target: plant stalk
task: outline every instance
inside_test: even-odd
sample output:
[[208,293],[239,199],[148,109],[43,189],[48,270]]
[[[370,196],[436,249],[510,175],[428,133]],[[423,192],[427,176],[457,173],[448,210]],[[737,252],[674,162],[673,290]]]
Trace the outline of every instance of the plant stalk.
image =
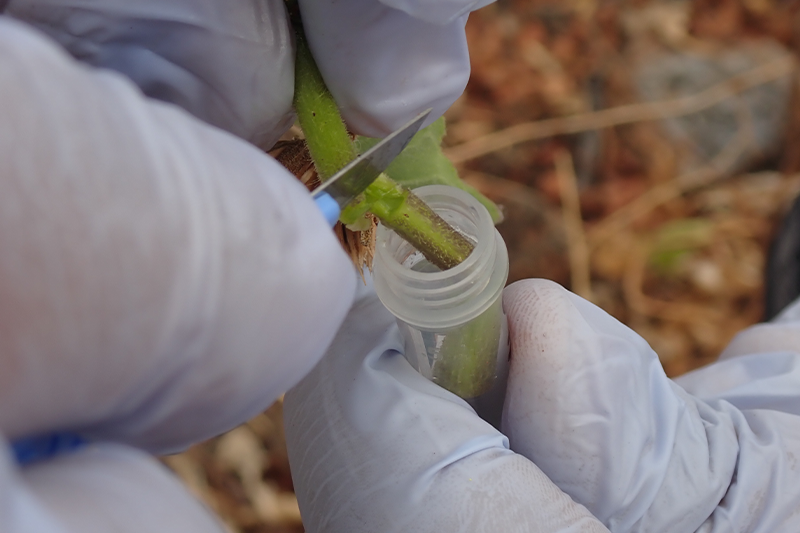
[[[407,188],[397,183],[385,173],[379,176],[354,203],[343,211],[341,221],[350,224],[355,223],[368,211],[372,212],[384,225],[393,230],[426,257],[429,262],[444,271],[459,264],[467,258],[474,248],[474,244],[452,227]],[[310,154],[322,181],[328,179],[357,156],[356,148],[342,119],[336,102],[326,86],[309,48],[297,13],[293,13],[292,19],[296,32],[296,54],[294,106],[301,128],[305,134]],[[290,6],[290,12],[297,7]]]

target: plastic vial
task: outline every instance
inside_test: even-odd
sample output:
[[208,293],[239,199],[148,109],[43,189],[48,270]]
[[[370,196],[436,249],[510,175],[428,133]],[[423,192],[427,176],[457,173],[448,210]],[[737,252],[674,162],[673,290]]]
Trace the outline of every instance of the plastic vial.
[[495,228],[488,212],[472,195],[454,187],[435,185],[418,188],[414,192],[445,220],[475,243],[475,249],[465,261],[443,272],[432,265],[408,243],[392,231],[382,226],[378,227],[374,271],[374,283],[378,298],[396,318],[404,339],[405,357],[418,372],[435,383],[465,399],[476,399],[480,403],[484,397],[504,394],[508,357],[507,321],[502,308],[502,292],[508,277],[508,258],[505,243]]

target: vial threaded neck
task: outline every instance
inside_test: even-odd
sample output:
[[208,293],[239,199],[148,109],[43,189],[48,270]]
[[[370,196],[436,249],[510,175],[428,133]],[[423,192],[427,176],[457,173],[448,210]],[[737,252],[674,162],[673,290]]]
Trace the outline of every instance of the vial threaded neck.
[[431,265],[409,244],[392,231],[382,226],[378,227],[374,271],[375,289],[382,302],[396,317],[410,325],[423,329],[434,330],[459,326],[471,320],[486,310],[497,300],[506,282],[508,271],[508,259],[504,242],[494,227],[491,217],[485,207],[467,192],[448,186],[434,185],[416,189],[415,193],[446,221],[475,243],[475,248],[468,258],[455,267],[442,271]]

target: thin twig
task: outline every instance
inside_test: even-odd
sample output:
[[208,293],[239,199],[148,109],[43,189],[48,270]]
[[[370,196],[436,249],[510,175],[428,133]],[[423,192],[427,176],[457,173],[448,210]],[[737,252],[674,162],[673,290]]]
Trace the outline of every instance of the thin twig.
[[562,150],[555,155],[555,163],[562,206],[562,212],[567,239],[572,291],[582,297],[591,301],[592,297],[589,258],[589,249],[583,227],[578,188],[572,158],[568,151]]
[[789,75],[795,70],[795,63],[792,57],[779,59],[734,76],[699,93],[666,101],[639,103],[615,107],[603,110],[550,119],[519,124],[506,129],[488,134],[448,149],[445,153],[453,163],[462,163],[489,153],[524,142],[560,135],[596,130],[620,125],[678,117],[693,114],[713,106],[731,97],[755,87],[769,83]]
[[[741,154],[749,145],[754,143],[754,134],[753,117],[748,107],[741,102],[737,107],[738,126],[735,136],[708,164],[697,170],[684,174],[669,182],[651,189],[631,203],[605,219],[593,229],[591,236],[592,245],[596,246],[607,238],[629,225],[637,218],[651,211],[660,205],[689,192],[708,185],[730,174]],[[697,316],[704,316],[706,320],[719,321],[723,319],[723,315],[717,310],[691,303],[679,303],[660,300],[644,293],[644,281],[646,266],[652,250],[652,242],[638,244],[629,254],[623,279],[623,294],[629,307],[642,315],[667,320],[692,323]]]
[[463,181],[487,195],[491,194],[493,199],[503,208],[505,204],[510,203],[531,209],[537,213],[546,216],[543,198],[540,192],[523,183],[484,172],[472,170],[467,170],[461,176]]

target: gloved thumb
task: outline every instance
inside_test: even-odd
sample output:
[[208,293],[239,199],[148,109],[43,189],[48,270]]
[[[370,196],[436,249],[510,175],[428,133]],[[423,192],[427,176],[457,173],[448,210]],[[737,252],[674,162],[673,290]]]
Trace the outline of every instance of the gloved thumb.
[[734,420],[742,414],[735,409],[713,408],[693,397],[667,378],[656,355],[640,336],[597,307],[547,280],[526,280],[506,288],[504,302],[509,321],[511,349],[511,366],[503,423],[512,449],[534,461],[557,485],[614,531],[646,530],[669,531],[694,531],[713,513],[729,486],[737,464],[738,446]]

